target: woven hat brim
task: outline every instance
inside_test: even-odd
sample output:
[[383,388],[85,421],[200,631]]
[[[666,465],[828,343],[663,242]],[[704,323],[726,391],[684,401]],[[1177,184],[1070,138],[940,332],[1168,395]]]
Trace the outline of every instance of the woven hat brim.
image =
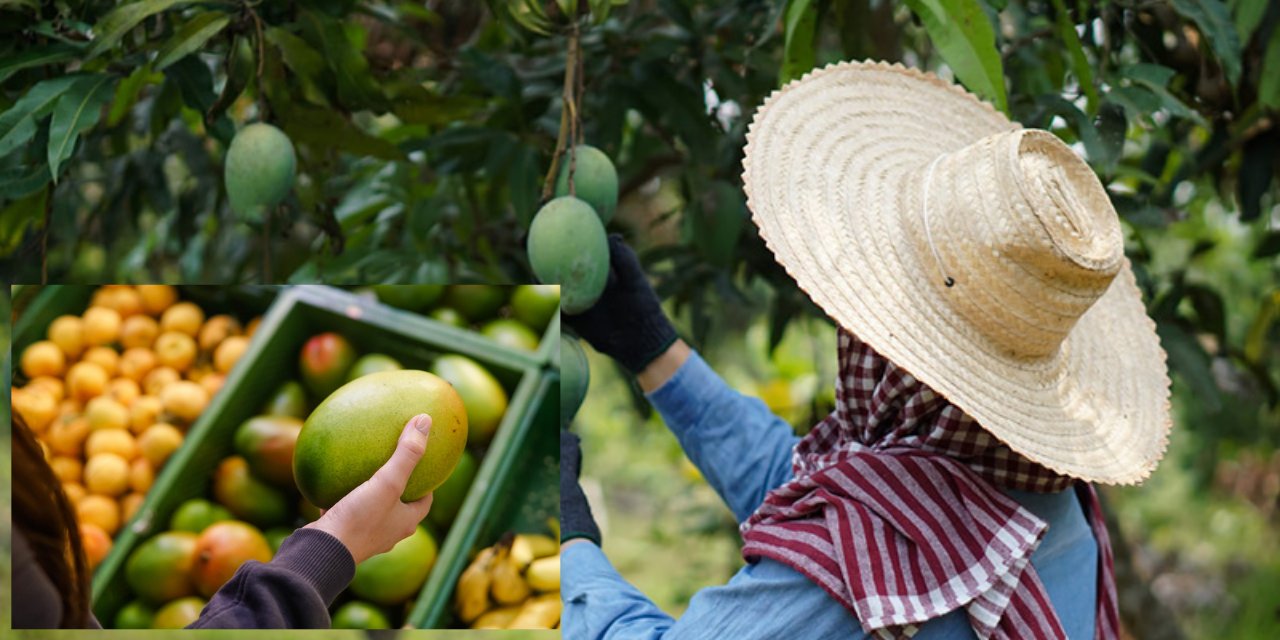
[[953,311],[944,296],[974,294],[983,273],[957,274],[964,282],[951,290],[941,286],[941,266],[923,259],[909,241],[922,232],[918,175],[935,157],[1019,126],[959,87],[919,71],[882,63],[840,63],[815,71],[771,94],[757,113],[748,134],[743,177],[750,210],[764,240],[798,285],[834,320],[951,401],[1016,452],[1059,473],[1094,482],[1131,485],[1147,477],[1164,454],[1171,425],[1166,358],[1127,260],[1105,294],[1081,317],[1054,356],[1035,359],[1013,356],[992,345]]

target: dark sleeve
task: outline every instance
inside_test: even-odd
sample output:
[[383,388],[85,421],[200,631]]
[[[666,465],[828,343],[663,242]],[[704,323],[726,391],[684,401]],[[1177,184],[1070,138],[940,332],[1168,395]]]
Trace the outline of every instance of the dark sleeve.
[[16,587],[13,591],[13,617],[12,624],[15,629],[58,628],[62,621],[63,602],[57,590],[36,559],[34,553],[21,532],[15,528],[13,532],[13,565],[12,584]]
[[303,528],[296,531],[285,540],[274,559],[267,564],[250,561],[241,566],[229,582],[218,591],[204,608],[199,618],[188,628],[329,628],[331,624],[328,607],[354,577],[355,565],[351,554],[341,542],[330,534],[314,529]]

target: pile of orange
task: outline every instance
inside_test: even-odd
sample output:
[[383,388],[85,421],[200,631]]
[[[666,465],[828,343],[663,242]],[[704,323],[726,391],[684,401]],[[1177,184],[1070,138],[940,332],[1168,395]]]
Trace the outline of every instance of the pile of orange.
[[96,566],[109,552],[112,537],[133,516],[164,463],[180,447],[185,434],[223,384],[226,376],[246,349],[259,318],[242,328],[238,319],[228,315],[205,316],[203,309],[191,302],[179,300],[177,289],[166,285],[107,285],[96,290],[86,311],[81,316],[63,315],[49,325],[46,339],[29,345],[20,356],[20,370],[26,384],[12,389],[12,405],[40,441],[50,465],[76,510],[85,551],[91,566]]

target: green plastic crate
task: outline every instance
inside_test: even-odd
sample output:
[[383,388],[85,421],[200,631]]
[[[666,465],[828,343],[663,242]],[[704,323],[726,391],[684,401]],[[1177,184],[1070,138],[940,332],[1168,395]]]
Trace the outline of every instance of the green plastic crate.
[[559,452],[558,448],[559,380],[552,372],[540,375],[529,411],[509,434],[511,442],[501,458],[488,456],[459,518],[466,517],[471,509],[475,509],[474,527],[451,535],[434,570],[408,619],[411,625],[421,628],[465,627],[456,617],[453,606],[454,589],[460,575],[478,551],[495,543],[507,531],[549,533],[548,519],[559,519]]
[[[528,359],[531,364],[542,366],[551,363],[553,367],[558,367],[558,341],[560,333],[560,320],[558,312],[552,318],[539,340],[539,347],[534,351],[510,350],[515,354]],[[498,346],[491,340],[473,331],[458,328],[438,321],[426,315],[393,307],[372,299],[371,301],[391,311],[412,317],[425,319],[427,323],[449,331],[467,333],[467,340],[480,339],[492,346]],[[336,295],[343,295],[361,299],[362,295],[337,287],[322,287],[331,290]]]
[[[500,502],[490,497],[489,487],[504,487],[524,475],[526,453],[521,453],[536,415],[548,414],[542,401],[545,376],[529,353],[507,349],[473,332],[454,328],[328,287],[304,286],[292,288],[271,302],[277,288],[247,287],[221,292],[201,287],[181,287],[183,298],[195,300],[211,312],[256,311],[270,302],[271,306],[246,353],[199,420],[190,429],[183,444],[160,473],[134,519],[118,534],[111,552],[94,575],[93,589],[95,614],[108,623],[131,596],[124,578],[123,565],[129,554],[145,539],[164,530],[173,511],[185,500],[207,494],[209,479],[218,462],[232,453],[231,440],[236,427],[259,410],[276,388],[259,381],[293,379],[298,352],[307,338],[322,331],[336,331],[348,337],[360,352],[391,352],[408,367],[426,368],[433,357],[450,352],[472,357],[491,371],[508,392],[510,400],[506,415],[482,459],[474,484],[440,549],[437,564],[407,621],[415,626],[426,626],[417,611],[447,609],[447,603],[429,602],[427,593],[442,593],[451,598],[453,583],[467,560],[452,557],[459,550],[468,550],[476,531],[492,526],[485,523]],[[15,328],[15,350],[41,338],[47,325],[60,314],[82,312],[92,293],[92,287],[50,287],[33,300]],[[558,484],[550,487],[558,496]]]

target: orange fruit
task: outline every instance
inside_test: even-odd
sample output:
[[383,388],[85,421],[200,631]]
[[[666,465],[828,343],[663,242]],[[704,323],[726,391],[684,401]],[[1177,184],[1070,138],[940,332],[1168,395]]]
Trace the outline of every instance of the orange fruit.
[[146,375],[157,366],[158,362],[154,353],[149,348],[139,347],[134,347],[126,350],[120,358],[119,367],[119,372],[122,377],[130,379],[136,382],[142,382]]
[[47,393],[53,397],[55,401],[60,403],[64,400],[66,391],[64,382],[59,378],[47,376],[42,376],[31,379],[25,388],[31,390],[41,390]]
[[200,329],[198,337],[200,351],[208,352],[212,351],[227,338],[238,335],[241,330],[238,320],[229,315],[221,314],[209,318]]
[[131,379],[125,378],[118,378],[111,381],[108,385],[106,396],[116,400],[125,406],[130,407],[135,400],[141,396],[141,389],[138,383]]
[[42,376],[61,376],[66,368],[66,357],[63,351],[52,341],[45,340],[33,343],[24,350],[21,356],[21,369],[28,379]]
[[105,370],[100,365],[89,362],[81,362],[72,365],[67,375],[67,383],[71,398],[83,402],[87,401],[100,395],[104,392],[108,383],[109,377]]
[[245,334],[246,337],[252,338],[257,329],[260,325],[262,320],[262,316],[258,316],[251,319],[249,323],[246,325]]
[[85,415],[91,430],[112,429],[126,429],[129,424],[129,411],[122,403],[110,397],[102,396],[90,400],[86,406]]
[[109,496],[120,496],[128,489],[129,475],[129,463],[125,458],[113,453],[100,453],[89,458],[84,468],[83,474],[84,484],[90,493]]
[[163,404],[159,397],[148,395],[138,397],[130,408],[130,428],[133,433],[140,434],[147,428],[156,423],[160,414],[163,410]]
[[157,423],[146,429],[137,440],[143,457],[156,469],[161,469],[164,463],[180,446],[183,440],[183,435],[175,426],[165,423]]
[[59,405],[59,415],[61,418],[76,417],[82,413],[83,407],[79,401],[73,398],[65,398]]
[[193,337],[184,333],[172,331],[161,334],[154,343],[154,350],[157,360],[161,365],[170,367],[179,372],[187,371],[195,360],[197,353],[197,347]]
[[79,457],[82,453],[83,447],[90,430],[87,420],[82,417],[76,417],[69,420],[59,420],[53,424],[45,435],[45,439],[51,450],[58,455]]
[[41,391],[49,395],[54,398],[56,402],[61,403],[66,397],[66,386],[63,378],[50,376],[40,376],[29,379],[24,388],[28,390]]
[[115,341],[119,336],[122,320],[119,313],[113,309],[99,306],[89,307],[83,316],[83,334],[85,344],[91,346],[108,344]]
[[154,480],[154,469],[146,458],[139,458],[130,463],[129,474],[129,485],[132,490],[139,493],[144,493],[149,490]]
[[186,379],[197,383],[213,372],[212,366],[207,363],[202,363],[187,371],[185,374]]
[[127,522],[131,520],[144,501],[145,497],[144,493],[133,492],[123,497],[120,501],[120,506],[122,514],[122,521]]
[[81,361],[97,364],[102,367],[109,377],[114,377],[117,371],[119,362],[119,353],[110,347],[102,346],[96,346],[88,349],[82,356]]
[[58,414],[58,404],[48,392],[42,389],[35,388],[33,389],[13,389],[11,397],[13,410],[21,416],[31,430],[37,434],[42,433],[50,426]]
[[83,322],[81,318],[71,315],[64,315],[55,319],[49,326],[47,334],[50,341],[57,345],[67,358],[77,358],[84,349]]
[[86,497],[87,493],[86,489],[78,482],[72,483],[63,483],[62,488],[73,507],[79,503],[82,499]]
[[145,315],[134,315],[123,322],[121,330],[120,342],[125,349],[138,348],[150,348],[159,334],[159,326],[155,319]]
[[83,464],[77,459],[64,456],[55,456],[48,462],[57,478],[64,483],[72,483],[80,481],[83,473]]
[[177,293],[174,287],[167,285],[138,285],[136,289],[141,299],[144,310],[152,316],[158,316],[175,303],[177,299]]
[[134,437],[127,431],[123,429],[103,429],[90,432],[84,444],[85,457],[92,458],[101,453],[113,453],[127,460],[131,460],[138,456],[139,449]]
[[226,339],[218,346],[214,356],[215,369],[224,374],[229,373],[232,368],[245,352],[249,344],[249,338],[241,336],[234,336]]
[[201,386],[205,389],[211,398],[221,390],[225,383],[226,375],[219,373],[210,373],[202,378],[199,382]]
[[166,411],[186,422],[194,422],[207,405],[209,400],[209,392],[199,384],[191,381],[177,381],[163,388],[160,396]]
[[79,526],[79,532],[81,539],[81,544],[90,570],[94,569],[107,557],[112,545],[112,540],[105,530],[95,524],[89,523],[84,523]]
[[160,328],[162,332],[179,332],[193,338],[198,334],[204,321],[204,313],[198,306],[190,302],[181,302],[171,306],[163,312],[160,321]]
[[120,524],[120,512],[116,501],[108,497],[100,495],[85,495],[76,505],[77,516],[80,524],[94,524],[101,528],[110,535],[114,535]]
[[128,318],[144,312],[142,296],[131,286],[114,287],[106,301],[107,305],[118,312],[122,318]]
[[172,368],[167,366],[158,366],[145,376],[143,382],[143,390],[146,395],[158,396],[163,389],[170,384],[181,379],[180,374]]

